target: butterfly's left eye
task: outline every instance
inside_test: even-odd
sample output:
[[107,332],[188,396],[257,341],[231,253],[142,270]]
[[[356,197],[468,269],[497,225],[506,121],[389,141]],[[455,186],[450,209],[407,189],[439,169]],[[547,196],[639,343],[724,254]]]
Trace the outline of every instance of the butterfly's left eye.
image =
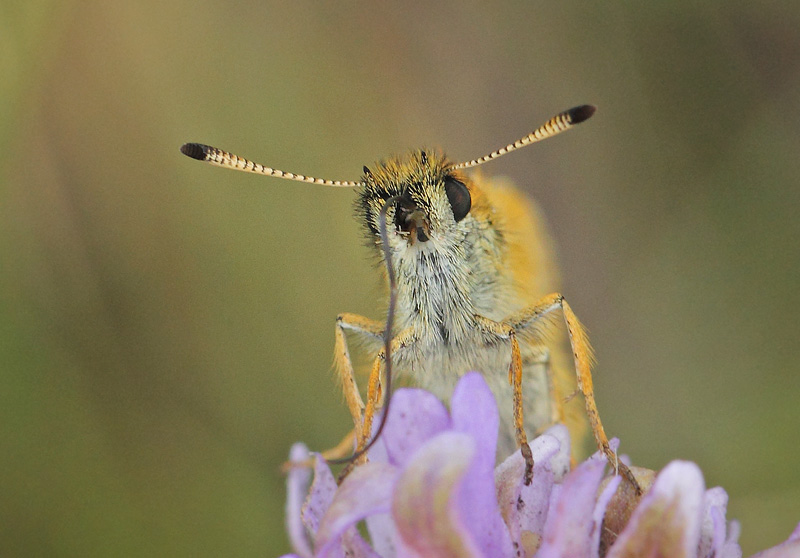
[[459,222],[469,213],[471,206],[471,198],[470,193],[465,184],[452,177],[446,177],[444,184],[446,194],[452,210],[455,221]]

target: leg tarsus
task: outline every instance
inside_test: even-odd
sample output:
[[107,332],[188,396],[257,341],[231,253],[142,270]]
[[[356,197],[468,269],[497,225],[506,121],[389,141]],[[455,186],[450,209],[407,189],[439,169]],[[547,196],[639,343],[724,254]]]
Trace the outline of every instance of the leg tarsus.
[[531,449],[528,443],[525,443],[520,446],[521,453],[523,457],[525,464],[525,468],[523,480],[525,486],[529,486],[532,483],[533,477],[534,460],[533,458]]
[[509,376],[513,379],[512,383],[514,394],[514,408],[515,430],[516,441],[520,449],[525,462],[524,484],[527,486],[532,483],[534,462],[532,454],[524,427],[524,409],[522,389],[522,363],[519,345],[515,332],[512,329],[510,336],[512,354],[509,372]]

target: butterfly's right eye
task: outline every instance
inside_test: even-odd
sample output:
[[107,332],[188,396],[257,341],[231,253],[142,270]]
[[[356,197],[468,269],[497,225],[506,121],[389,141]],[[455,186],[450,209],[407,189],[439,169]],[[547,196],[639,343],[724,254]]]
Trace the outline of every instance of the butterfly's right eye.
[[445,191],[453,213],[454,219],[457,222],[461,221],[469,212],[471,208],[471,196],[469,191],[465,184],[458,180],[452,177],[447,177],[444,183]]

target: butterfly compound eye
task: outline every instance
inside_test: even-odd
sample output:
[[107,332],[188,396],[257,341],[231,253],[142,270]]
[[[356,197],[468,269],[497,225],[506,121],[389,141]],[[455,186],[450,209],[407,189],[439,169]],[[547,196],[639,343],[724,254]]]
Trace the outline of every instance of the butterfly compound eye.
[[451,207],[455,221],[459,222],[469,213],[471,206],[471,197],[468,188],[460,181],[452,177],[447,177],[444,184],[447,197]]

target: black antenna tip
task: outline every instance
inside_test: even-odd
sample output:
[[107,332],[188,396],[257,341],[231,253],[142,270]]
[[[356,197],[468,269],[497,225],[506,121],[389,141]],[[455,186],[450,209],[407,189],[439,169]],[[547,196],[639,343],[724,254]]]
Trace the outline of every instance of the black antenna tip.
[[181,146],[180,151],[185,155],[194,159],[202,161],[206,159],[206,146],[196,143],[187,143]]
[[596,110],[596,106],[592,105],[582,105],[568,110],[567,113],[569,117],[572,124],[577,124],[582,122],[590,118],[594,114]]

